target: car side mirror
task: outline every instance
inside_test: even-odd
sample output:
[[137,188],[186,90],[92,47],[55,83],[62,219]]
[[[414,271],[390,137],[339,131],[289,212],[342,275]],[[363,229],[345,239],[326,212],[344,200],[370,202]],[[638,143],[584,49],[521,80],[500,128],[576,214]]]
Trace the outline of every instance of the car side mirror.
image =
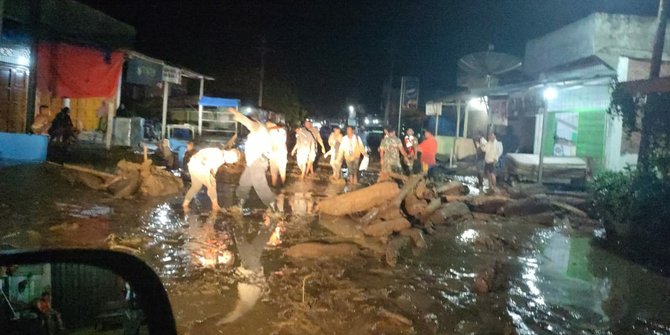
[[83,249],[62,249],[58,250],[23,251],[9,250],[0,251],[0,327],[4,334],[61,334],[75,331],[112,330],[108,334],[152,334],[169,335],[176,334],[175,321],[166,291],[155,272],[139,259],[131,255],[114,251]]

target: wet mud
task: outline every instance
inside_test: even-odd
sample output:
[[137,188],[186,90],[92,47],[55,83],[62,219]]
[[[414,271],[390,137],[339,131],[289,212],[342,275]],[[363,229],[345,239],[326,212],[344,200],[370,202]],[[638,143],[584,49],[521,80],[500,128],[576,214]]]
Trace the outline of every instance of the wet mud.
[[[280,214],[266,217],[257,198],[247,204],[252,209],[210,215],[211,204],[204,193],[197,195],[188,214],[181,209],[181,196],[136,200],[123,200],[73,184],[43,166],[0,167],[0,244],[17,248],[73,247],[114,248],[136,254],[157,272],[167,287],[181,334],[259,333],[263,334],[670,334],[670,279],[658,275],[600,248],[589,229],[574,230],[569,222],[559,219],[549,226],[494,214],[459,215],[435,227],[435,233],[425,236],[426,248],[420,249],[408,242],[401,250],[394,268],[389,267],[379,253],[357,244],[356,251],[339,257],[289,257],[287,249],[304,243],[333,244],[348,242],[326,228],[331,222],[315,213],[317,200],[355,188],[328,182],[329,170],[300,182],[291,174],[288,185],[278,190]],[[236,203],[234,192],[237,175],[221,175],[219,182],[219,200],[225,208]],[[371,185],[377,177],[370,173],[360,179]]]

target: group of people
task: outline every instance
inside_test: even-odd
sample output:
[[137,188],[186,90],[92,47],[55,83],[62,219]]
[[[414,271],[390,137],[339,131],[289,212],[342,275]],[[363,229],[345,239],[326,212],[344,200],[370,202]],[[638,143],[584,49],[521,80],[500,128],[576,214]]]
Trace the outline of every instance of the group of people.
[[421,153],[421,169],[423,173],[427,173],[436,164],[437,142],[432,132],[428,129],[424,129],[424,140],[420,143],[414,135],[413,129],[408,128],[405,136],[403,140],[397,137],[395,129],[390,128],[386,128],[384,137],[381,142],[379,150],[381,159],[381,168],[382,172],[393,173],[402,173],[403,169],[400,158],[402,154],[404,161],[410,172],[414,172],[414,166],[418,157],[418,153]]
[[[276,211],[276,196],[268,184],[266,174],[269,168],[273,187],[286,182],[286,169],[288,161],[287,134],[286,129],[272,122],[262,122],[252,116],[247,116],[231,108],[227,111],[232,114],[234,119],[245,127],[249,132],[244,146],[246,166],[241,176],[236,192],[239,207],[243,209],[252,187],[270,211]],[[365,140],[357,134],[354,126],[348,126],[344,135],[339,127],[334,127],[328,138],[328,152],[319,131],[310,119],[306,119],[300,127],[295,129],[296,142],[291,152],[291,156],[295,156],[300,173],[301,180],[314,172],[314,165],[319,149],[325,158],[329,158],[332,171],[331,180],[340,179],[342,164],[348,168],[348,181],[352,184],[358,184],[359,167],[362,158],[370,160]],[[216,188],[216,174],[223,164],[236,162],[240,157],[235,149],[228,150],[215,148],[208,148],[195,152],[190,142],[184,163],[191,178],[191,186],[183,200],[183,209],[188,210],[191,201],[200,190],[205,186],[214,211],[221,210],[218,200]],[[419,152],[424,172],[436,164],[437,143],[430,130],[424,130],[425,140],[419,144],[411,129],[407,129],[407,134],[404,141],[400,140],[393,129],[387,128],[379,149],[382,163],[382,171],[395,172],[402,172],[400,157],[402,155],[411,172]]]
[[41,105],[38,110],[31,128],[33,134],[42,135],[48,135],[50,138],[50,142],[56,141],[66,143],[70,143],[76,140],[77,134],[77,130],[72,121],[70,114],[70,107],[63,107],[55,116],[52,121],[50,108],[45,105]]

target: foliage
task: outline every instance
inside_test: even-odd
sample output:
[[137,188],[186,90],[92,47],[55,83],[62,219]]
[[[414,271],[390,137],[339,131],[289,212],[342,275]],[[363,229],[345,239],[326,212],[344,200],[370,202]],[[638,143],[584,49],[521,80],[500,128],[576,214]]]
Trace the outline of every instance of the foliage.
[[666,243],[670,237],[670,224],[667,223],[667,219],[670,215],[670,206],[667,202],[670,198],[670,180],[662,178],[655,174],[644,174],[638,171],[628,169],[623,172],[607,172],[600,175],[589,185],[594,201],[594,208],[598,217],[602,220],[607,232],[608,238],[629,245],[633,248],[648,249],[657,249],[670,253],[670,246]]
[[[615,82],[612,87],[612,96],[608,114],[621,117],[624,128],[629,136],[633,131],[642,131],[643,140],[640,149],[640,162],[648,163],[649,167],[648,171],[653,171],[663,178],[670,179],[670,93],[650,93],[644,97],[627,92],[621,84]],[[644,117],[642,129],[637,121]],[[649,148],[644,151],[643,145]]]
[[607,111],[609,115],[618,116],[622,118],[624,128],[627,132],[629,134],[636,131],[640,131],[638,123],[638,115],[643,105],[643,100],[640,96],[631,94],[626,91],[621,84],[615,81],[611,86],[611,92],[612,90],[610,105]]

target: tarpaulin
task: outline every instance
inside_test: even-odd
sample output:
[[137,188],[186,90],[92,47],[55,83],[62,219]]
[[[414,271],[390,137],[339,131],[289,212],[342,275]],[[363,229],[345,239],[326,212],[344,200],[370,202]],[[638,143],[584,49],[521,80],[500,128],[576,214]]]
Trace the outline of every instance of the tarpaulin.
[[216,97],[202,96],[199,101],[200,105],[211,107],[239,107],[240,101],[239,99],[220,98]]
[[118,82],[123,66],[124,57],[122,52],[106,52],[101,50],[62,43],[40,42],[37,48],[37,85],[39,90],[43,92],[50,91],[55,97],[82,98],[105,97],[113,97],[117,91]]

